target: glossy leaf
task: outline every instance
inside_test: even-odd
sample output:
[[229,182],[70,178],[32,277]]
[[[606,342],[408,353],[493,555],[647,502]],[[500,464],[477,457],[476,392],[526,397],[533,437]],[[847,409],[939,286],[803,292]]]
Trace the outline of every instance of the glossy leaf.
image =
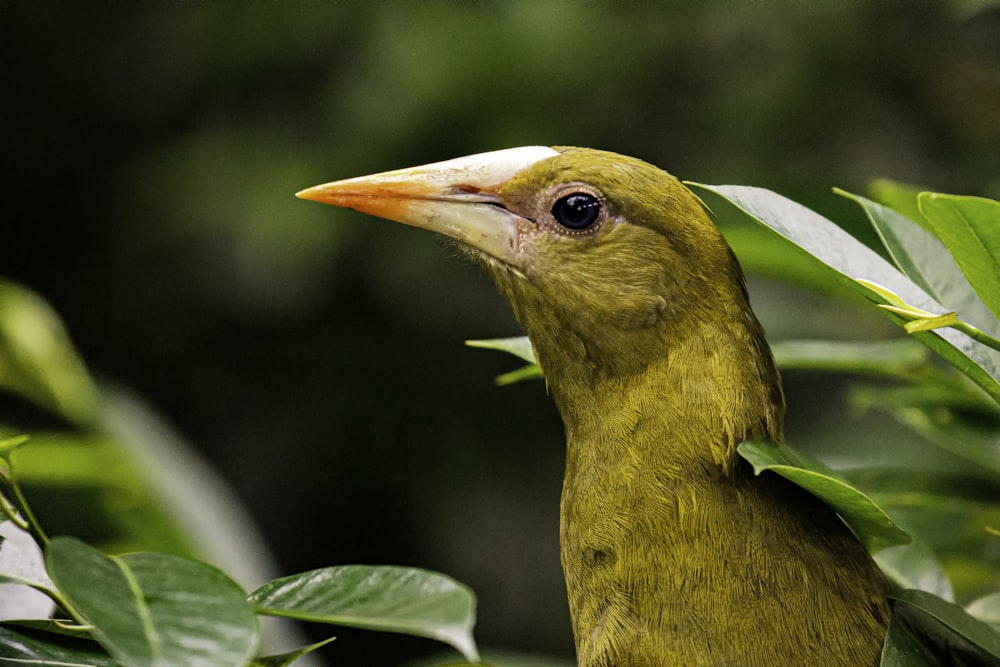
[[784,444],[778,444],[763,440],[751,440],[741,443],[738,449],[741,456],[754,466],[755,475],[770,470],[797,484],[833,507],[872,554],[888,547],[910,542],[910,536],[896,525],[868,496],[852,486],[827,467]]
[[496,384],[502,386],[526,380],[543,378],[542,371],[536,360],[532,346],[527,336],[481,340],[465,340],[466,345],[477,348],[504,351],[530,363],[526,366],[500,375],[495,378]]
[[125,665],[140,667],[179,665],[190,667],[243,667],[254,653],[259,639],[257,621],[240,588],[219,570],[196,561],[159,553],[138,553],[112,558],[73,538],[57,537],[46,548],[49,574],[81,620],[92,625],[92,634],[110,654]]
[[506,352],[530,363],[538,363],[530,341],[527,336],[520,336],[516,337],[494,339],[472,340],[465,341],[466,346],[483,349],[491,349]]
[[892,595],[895,599],[894,614],[902,617],[917,635],[921,635],[924,644],[934,648],[942,658],[958,655],[964,660],[973,661],[959,664],[986,664],[1000,660],[1000,635],[987,624],[971,616],[960,607],[927,592],[915,590],[906,590]]
[[[691,184],[722,196],[757,222],[793,244],[830,268],[835,279],[843,286],[878,304],[892,304],[882,293],[856,281],[860,279],[882,286],[907,304],[929,312],[943,313],[948,311],[883,258],[822,216],[782,196],[762,188],[739,186],[718,186]],[[913,335],[976,382],[996,400],[1000,402],[1000,354],[951,329],[938,329]],[[891,313],[889,317],[899,324],[907,321]]]
[[862,208],[900,270],[949,311],[954,312],[963,320],[993,335],[1000,333],[1000,322],[992,314],[973,289],[948,250],[940,240],[908,218],[889,208],[860,196],[837,190],[841,194],[857,202]]
[[897,614],[893,614],[890,619],[886,637],[884,641],[880,667],[939,667],[939,662],[933,652],[926,648],[904,619]]
[[253,592],[248,598],[258,613],[367,629],[395,632],[431,638],[450,644],[471,661],[479,660],[472,633],[475,617],[475,597],[467,587],[444,575],[422,569],[390,566],[353,565],[324,568],[277,579]]
[[971,285],[996,318],[1000,320],[1000,202],[982,198],[957,196],[932,193],[922,193],[919,198],[919,206],[937,237],[947,246]]
[[54,604],[44,591],[51,591],[53,586],[46,572],[41,550],[30,535],[10,521],[0,521],[0,620],[23,619],[43,619],[48,617],[54,609]]
[[328,644],[335,640],[335,636],[327,639],[286,653],[259,657],[252,661],[248,667],[286,667],[299,659]]
[[928,260],[940,261],[944,258],[961,275],[956,265],[945,247],[929,232],[919,227],[910,219],[894,210],[860,196],[835,188],[834,192],[852,200],[861,206],[897,268],[930,295],[940,302],[945,303],[940,294],[935,292],[933,279],[927,275],[928,271],[942,268],[933,266]]
[[119,663],[114,660],[95,642],[88,640],[68,637],[64,635],[6,626],[0,626],[0,665],[30,665],[40,667],[120,667]]

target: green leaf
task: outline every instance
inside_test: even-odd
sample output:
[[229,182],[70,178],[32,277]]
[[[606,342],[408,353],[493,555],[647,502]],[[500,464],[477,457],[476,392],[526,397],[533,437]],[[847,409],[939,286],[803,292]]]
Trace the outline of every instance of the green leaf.
[[834,190],[840,194],[853,200],[861,206],[899,269],[949,311],[956,313],[960,318],[993,335],[1000,334],[1000,322],[992,314],[973,289],[948,250],[934,235],[920,227],[915,222],[891,209],[859,196],[840,190]]
[[876,386],[859,385],[854,387],[847,396],[852,405],[861,409],[919,406],[928,409],[958,409],[1000,426],[1000,406],[957,370],[936,364],[929,349],[916,341],[908,338],[883,341],[784,340],[772,343],[771,348],[777,365],[782,371],[793,370],[821,371],[899,380],[905,383],[887,387],[883,382]]
[[0,387],[74,423],[90,425],[96,415],[98,400],[96,388],[70,341],[61,321],[48,304],[33,292],[8,281],[0,280]]
[[[943,307],[888,262],[825,218],[805,207],[766,189],[741,186],[715,186],[690,183],[695,186],[722,196],[757,222],[810,255],[831,269],[834,278],[843,286],[878,304],[893,304],[880,292],[856,281],[861,279],[884,287],[906,303],[928,312],[945,313]],[[1000,353],[987,347],[952,329],[936,329],[912,335],[976,382],[996,400],[1000,402]],[[908,320],[890,313],[890,318],[901,324]]]
[[[933,377],[929,378],[914,375],[910,378],[914,382],[895,386],[875,385],[857,385],[850,389],[847,398],[851,405],[863,411],[874,409],[883,409],[889,411],[914,407],[927,410],[961,411],[970,417],[982,420],[982,425],[991,424],[1000,427],[1000,406],[993,402],[974,385],[961,383],[949,382],[944,378]],[[948,418],[954,413],[948,412]]]
[[945,303],[934,289],[934,282],[924,272],[941,268],[932,266],[927,260],[944,261],[961,276],[960,271],[945,247],[930,233],[905,216],[890,208],[838,188],[833,188],[835,193],[852,200],[860,205],[896,266],[901,271],[925,291],[940,302]]
[[255,652],[259,638],[257,621],[240,587],[219,570],[199,562],[175,556],[149,552],[110,557],[73,538],[58,537],[51,540],[47,548],[47,562],[49,574],[82,622],[91,623],[93,636],[113,656],[125,665],[139,667],[182,665],[189,667],[243,667]]
[[904,590],[891,596],[895,598],[894,615],[900,616],[924,645],[934,651],[941,661],[950,659],[955,662],[940,662],[936,664],[964,664],[975,665],[1000,662],[1000,635],[987,624],[971,616],[960,607],[927,592],[915,590]]
[[[69,618],[53,618],[49,617],[44,619],[19,619],[2,622],[20,630],[65,636],[83,640],[94,641],[89,632],[89,626],[81,625]],[[65,616],[63,611],[58,615]]]
[[981,471],[971,474],[940,471],[936,466],[926,469],[884,467],[853,469],[846,473],[851,482],[870,496],[905,529],[929,544],[947,571],[957,599],[971,599],[1000,589],[1000,572],[996,566],[998,538],[987,530],[990,525],[995,525],[1000,514],[1000,482],[995,475],[983,476]]
[[54,587],[46,572],[41,550],[30,534],[9,521],[0,521],[0,620],[19,619],[46,619],[52,613],[54,605],[49,596]]
[[542,372],[541,367],[536,364],[529,364],[518,369],[500,375],[495,378],[495,383],[499,386],[504,386],[522,381],[529,380],[542,379],[544,376]]
[[1000,432],[997,415],[974,409],[970,405],[952,404],[950,400],[960,400],[960,396],[950,396],[944,393],[936,394],[932,388],[909,388],[903,389],[880,388],[853,391],[852,398],[856,405],[885,410],[897,420],[921,435],[936,446],[978,466],[1000,474]]
[[938,667],[939,663],[934,653],[927,649],[906,622],[898,614],[893,614],[890,619],[886,637],[884,642],[880,665],[882,667]]
[[911,537],[901,529],[866,495],[852,486],[827,467],[784,444],[778,444],[764,440],[747,440],[738,447],[739,454],[754,466],[755,475],[769,469],[800,486],[833,507],[871,553],[896,545],[910,543]]
[[530,363],[526,366],[500,375],[495,378],[496,385],[504,386],[525,380],[543,378],[542,371],[536,360],[532,346],[527,336],[509,338],[478,340],[466,340],[465,344],[471,347],[504,351]]
[[0,458],[9,461],[11,454],[17,449],[25,444],[29,441],[29,436],[25,435],[18,436],[2,440],[0,440]]
[[330,643],[336,639],[334,636],[328,639],[282,654],[259,657],[253,660],[248,667],[285,667],[291,664],[300,658]]
[[928,367],[931,357],[926,347],[911,339],[899,339],[888,341],[783,340],[772,343],[771,347],[777,366],[783,370],[805,370],[852,373],[903,379],[913,378]]
[[887,548],[875,555],[874,559],[890,581],[899,589],[917,589],[929,592],[949,601],[954,601],[954,596],[949,578],[931,548],[923,540],[915,539],[911,543]]
[[353,565],[324,568],[277,579],[254,591],[248,598],[258,613],[367,629],[402,633],[435,639],[450,644],[471,661],[478,661],[478,654],[472,634],[475,617],[475,597],[467,587],[444,575],[422,569],[390,566]]
[[515,337],[495,339],[471,340],[464,341],[466,345],[475,348],[499,350],[513,355],[525,361],[537,365],[537,361],[531,343],[527,336],[520,336]]
[[20,665],[21,664],[42,667],[121,667],[97,643],[89,640],[69,637],[63,634],[49,633],[32,630],[0,626],[0,664]]
[[937,236],[950,251],[970,284],[996,318],[1000,318],[1000,202],[982,198],[947,195],[935,193],[920,193],[919,206]]

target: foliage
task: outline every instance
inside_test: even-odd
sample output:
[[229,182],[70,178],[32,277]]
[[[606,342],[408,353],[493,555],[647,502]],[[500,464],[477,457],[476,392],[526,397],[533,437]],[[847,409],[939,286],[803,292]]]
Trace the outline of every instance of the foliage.
[[[843,223],[859,238],[876,240],[850,202],[827,194],[834,182],[857,193],[876,174],[996,198],[1000,197],[999,11],[986,0],[931,0],[919,3],[853,2],[537,2],[241,3],[223,2],[0,3],[4,88],[5,206],[0,271],[52,302],[101,386],[104,406],[118,413],[125,397],[132,411],[121,425],[151,425],[150,433],[78,433],[0,397],[2,416],[33,438],[18,454],[21,482],[48,532],[78,536],[110,553],[152,549],[192,555],[219,566],[249,590],[275,576],[328,564],[362,562],[421,564],[456,575],[479,593],[480,642],[571,655],[556,527],[563,462],[562,427],[541,383],[525,383],[499,393],[483,380],[503,370],[505,359],[456,346],[460,337],[512,336],[516,325],[487,280],[433,238],[353,214],[303,205],[290,195],[306,184],[512,146],[541,143],[592,146],[640,157],[691,180],[764,185]],[[789,437],[832,465],[920,461],[929,453],[946,467],[950,456],[884,415],[890,394],[829,372],[785,372],[790,399]],[[818,336],[870,341],[894,334],[891,323],[835,295],[806,271],[784,280],[802,258],[765,247],[753,225],[723,223],[750,281],[752,301],[772,340]],[[143,453],[128,450],[165,423],[131,395],[109,394],[108,377],[152,403],[229,484],[197,483],[190,462],[170,467],[148,456],[164,449],[159,438]],[[429,641],[345,632],[324,651],[334,664],[397,664],[426,652]],[[232,489],[216,506],[248,507],[277,563],[259,578],[241,572],[261,551],[242,541],[220,560],[237,520],[209,521],[204,486]],[[966,519],[956,512],[943,522],[942,540],[965,539]],[[985,556],[974,553],[951,577],[964,600],[962,580]],[[970,501],[990,496],[980,487],[967,487]]]
[[[730,186],[698,186],[719,195],[808,256],[834,285],[863,295],[916,339],[885,342],[780,341],[773,348],[782,369],[820,369],[867,377],[882,383],[867,393],[856,389],[857,398],[881,407],[966,463],[962,471],[867,469],[836,471],[785,444],[746,441],[739,450],[759,474],[782,474],[832,504],[874,555],[894,586],[895,609],[883,655],[883,665],[931,665],[942,659],[1000,661],[1000,638],[991,626],[1000,618],[995,567],[967,563],[997,553],[1000,461],[1000,343],[998,262],[1000,205],[989,200],[930,194],[915,195],[916,206],[883,183],[884,203],[842,193],[860,205],[877,231],[892,264],[819,215],[767,190]],[[0,542],[0,581],[40,592],[52,600],[52,620],[22,618],[0,625],[0,656],[43,664],[116,665],[188,664],[276,666],[290,664],[326,641],[279,655],[261,656],[258,616],[265,615],[423,636],[449,643],[471,662],[480,659],[472,636],[476,600],[469,590],[446,576],[420,569],[385,566],[336,566],[276,579],[249,593],[218,568],[188,557],[148,551],[112,557],[72,537],[49,538],[31,510],[15,473],[14,458],[36,446],[18,435],[0,442],[0,505],[7,520],[44,547],[44,558],[8,540]],[[100,432],[102,393],[65,339],[56,317],[28,293],[11,285],[1,285],[7,303],[0,341],[3,388],[84,429]],[[469,345],[503,350],[531,363],[497,379],[501,384],[542,375],[526,338],[470,341]],[[951,544],[940,536],[942,507],[961,513],[969,531]],[[949,573],[962,575],[967,601],[956,605]],[[936,365],[928,349],[954,368]],[[921,221],[910,220],[902,211],[921,214]],[[108,480],[106,469],[92,474]]]
[[[416,568],[377,566],[347,566],[283,577],[249,594],[223,571],[192,557],[148,551],[109,556],[73,537],[49,537],[29,505],[14,465],[26,452],[31,478],[69,490],[82,485],[135,519],[104,529],[109,544],[158,543],[175,552],[190,553],[206,547],[192,539],[198,522],[178,509],[180,495],[160,494],[152,479],[142,474],[145,462],[176,473],[177,485],[197,498],[197,510],[213,520],[213,529],[225,533],[240,517],[212,510],[218,501],[190,482],[198,476],[199,461],[184,457],[176,445],[158,435],[155,444],[181,460],[150,459],[138,442],[124,448],[122,440],[149,438],[141,429],[122,432],[114,427],[119,421],[141,421],[148,416],[95,384],[67,340],[57,317],[34,295],[9,283],[0,283],[0,388],[71,426],[55,432],[38,431],[37,443],[22,435],[0,439],[0,619],[0,659],[43,665],[143,666],[163,665],[276,667],[289,664],[328,642],[321,642],[279,655],[258,656],[261,639],[258,617],[271,615],[429,637],[451,644],[471,662],[479,659],[471,633],[476,601],[470,590],[446,576]],[[32,590],[52,600],[38,612],[37,598],[25,603]],[[128,503],[121,505],[122,488],[131,490]],[[175,505],[166,510],[158,507],[162,501]]]
[[[73,537],[46,538],[23,514],[10,512],[7,518],[31,530],[45,542],[46,582],[0,573],[0,581],[32,587],[50,596],[55,604],[54,619],[43,624],[19,618],[0,628],[0,657],[43,665],[117,665],[139,667],[154,665],[227,666],[286,665],[328,642],[322,642],[279,656],[255,656],[261,639],[257,615],[277,615],[339,625],[414,634],[438,639],[454,646],[471,662],[479,659],[471,633],[474,616],[474,597],[468,589],[440,574],[412,568],[365,566],[348,566],[290,576],[271,582],[248,596],[237,583],[217,569],[196,560],[151,551],[109,557]],[[8,458],[7,486],[16,489]],[[0,568],[7,564],[0,548]],[[18,498],[17,510],[27,509]]]
[[[952,585],[934,552],[956,547],[935,540],[912,512],[914,494],[930,509],[950,504],[971,505],[965,492],[976,486],[996,491],[1000,462],[1000,341],[1000,279],[1000,204],[989,200],[921,193],[914,205],[884,183],[885,203],[842,192],[862,207],[883,243],[891,264],[823,217],[770,191],[736,186],[698,186],[725,198],[754,220],[808,254],[834,283],[861,294],[956,370],[938,366],[906,341],[867,344],[785,340],[774,347],[782,368],[823,369],[871,376],[895,383],[876,392],[887,410],[969,464],[961,476],[868,470],[839,473],[784,444],[745,442],[739,450],[759,474],[769,471],[786,476],[832,504],[872,552],[897,588],[895,610],[882,660],[885,665],[931,665],[947,652],[1000,660],[1000,640],[988,624],[997,620],[994,573],[966,586],[981,593],[962,607],[953,603]],[[54,664],[287,665],[323,643],[276,656],[259,656],[258,615],[275,615],[316,622],[412,634],[448,642],[470,661],[479,660],[472,634],[475,604],[471,591],[443,575],[413,568],[354,566],[326,568],[274,580],[248,595],[227,574],[198,560],[151,551],[110,557],[72,537],[49,538],[36,519],[14,473],[13,455],[27,443],[25,436],[0,441],[0,499],[6,518],[45,547],[44,566],[13,569],[11,553],[30,560],[9,541],[0,546],[1,580],[40,591],[52,599],[57,625],[26,619],[0,627],[0,656]],[[31,295],[11,285],[2,285],[6,306],[1,351],[5,371],[0,378],[7,390],[85,429],[100,424],[100,392],[64,337],[56,317]],[[966,513],[975,527],[972,552],[996,550],[997,528],[984,518],[997,509],[996,492],[983,509]],[[532,363],[530,343],[521,338],[470,341],[470,345],[503,350]],[[501,384],[542,375],[536,364],[497,378]],[[889,517],[898,514],[915,541]]]

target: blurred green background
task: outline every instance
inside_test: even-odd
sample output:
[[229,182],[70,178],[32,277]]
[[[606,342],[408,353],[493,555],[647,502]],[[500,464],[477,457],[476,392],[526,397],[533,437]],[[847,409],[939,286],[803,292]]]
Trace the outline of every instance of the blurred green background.
[[[1000,197],[1000,11],[987,2],[329,2],[16,2],[0,1],[0,128],[5,163],[0,275],[34,289],[52,304],[91,370],[140,394],[213,464],[248,506],[284,573],[341,563],[392,563],[441,569],[472,586],[479,596],[480,643],[569,656],[572,646],[558,555],[558,505],[563,461],[561,425],[540,381],[496,389],[491,377],[519,365],[510,357],[463,347],[462,340],[518,334],[516,325],[484,276],[433,235],[295,199],[293,192],[321,182],[511,146],[568,144],[603,148],[644,158],[687,180],[765,186],[843,221],[864,240],[874,238],[854,205],[829,193],[833,185],[862,193],[873,178],[886,177],[946,192]],[[782,281],[789,259],[760,246],[753,229],[720,220],[749,273],[752,299],[772,339],[899,337],[900,331],[860,304]],[[880,461],[887,441],[921,450],[914,436],[883,417],[850,410],[842,397],[845,379],[791,372],[787,377],[790,441],[810,444],[834,466]],[[423,640],[337,630],[340,639],[325,650],[337,664],[398,664],[437,649]],[[2,418],[22,428],[53,425],[29,406],[6,400]],[[66,498],[39,509],[72,531],[74,506]]]

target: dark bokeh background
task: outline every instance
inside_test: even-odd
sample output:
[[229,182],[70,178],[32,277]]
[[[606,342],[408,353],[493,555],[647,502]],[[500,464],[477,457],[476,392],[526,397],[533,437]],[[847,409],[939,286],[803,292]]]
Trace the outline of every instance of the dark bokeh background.
[[[974,2],[636,3],[559,1],[487,3],[156,2],[136,3],[13,2],[0,0],[0,134],[5,165],[0,274],[35,289],[54,305],[91,368],[140,392],[214,463],[251,509],[285,572],[347,562],[399,563],[443,570],[470,584],[480,597],[480,642],[567,655],[571,645],[558,559],[557,514],[562,462],[561,426],[540,382],[497,389],[490,378],[517,365],[511,358],[463,347],[462,340],[519,333],[504,305],[478,271],[429,234],[294,199],[293,192],[320,182],[521,144],[582,144],[637,155],[692,181],[764,185],[863,228],[852,205],[830,194],[833,185],[862,193],[871,178],[886,177],[962,194],[1000,195],[1000,11]],[[755,303],[772,337],[895,335],[881,320],[851,304],[776,283],[777,266],[749,265]],[[338,632],[337,664],[394,664],[434,648],[426,641]],[[836,395],[836,381],[792,374],[788,379],[792,434],[813,428]],[[868,425],[856,429],[871,441],[888,436]]]

